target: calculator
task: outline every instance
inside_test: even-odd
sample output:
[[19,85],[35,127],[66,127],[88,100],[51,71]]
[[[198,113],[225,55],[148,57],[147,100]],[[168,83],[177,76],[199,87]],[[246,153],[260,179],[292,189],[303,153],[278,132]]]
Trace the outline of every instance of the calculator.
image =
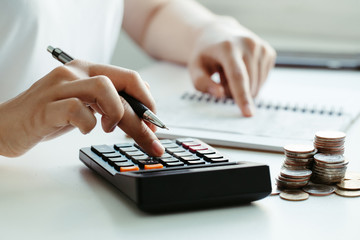
[[148,155],[135,143],[122,143],[111,145],[95,145],[80,149],[80,160],[88,167],[103,177],[134,202],[141,210],[152,213],[195,209],[243,204],[264,198],[271,193],[271,183],[268,165],[245,161],[233,161],[222,154],[215,148],[198,139],[190,138],[180,138],[178,139],[168,139],[160,140],[165,149],[165,153],[160,157],[152,157]]

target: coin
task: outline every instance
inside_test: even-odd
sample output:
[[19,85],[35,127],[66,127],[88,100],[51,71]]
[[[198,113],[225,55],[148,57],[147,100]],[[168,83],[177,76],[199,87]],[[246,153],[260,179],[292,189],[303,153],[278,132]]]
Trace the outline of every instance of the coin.
[[335,190],[336,188],[332,186],[321,184],[310,184],[304,187],[303,186],[303,191],[304,191],[311,195],[318,196],[324,196],[332,194]]
[[326,163],[330,164],[341,163],[345,161],[345,159],[343,155],[339,155],[327,154],[319,153],[314,155],[314,160],[319,162]]
[[310,176],[312,172],[312,171],[307,169],[295,170],[291,170],[286,168],[282,168],[280,172],[281,175],[285,177],[298,178],[306,178]]
[[324,139],[342,139],[346,137],[346,134],[344,132],[338,131],[319,131],[317,132],[316,132],[315,136],[317,137],[315,138]]
[[342,189],[349,190],[360,190],[360,180],[342,180],[341,182],[337,184],[338,187]]
[[305,144],[290,144],[283,147],[286,152],[299,153],[311,153],[315,151],[315,149],[313,145]]
[[347,190],[339,189],[339,188],[335,190],[335,193],[338,195],[345,197],[359,197],[360,195],[360,191],[354,190]]
[[301,190],[285,190],[280,193],[280,198],[285,199],[283,200],[296,201],[300,201],[305,200],[309,198],[309,194]]
[[360,180],[360,173],[354,172],[346,172],[344,178],[346,180],[356,179]]
[[300,181],[293,182],[295,181],[285,181],[278,178],[274,179],[276,180],[277,186],[281,189],[298,189],[303,187],[307,185],[309,181],[310,180],[305,180],[298,182]]

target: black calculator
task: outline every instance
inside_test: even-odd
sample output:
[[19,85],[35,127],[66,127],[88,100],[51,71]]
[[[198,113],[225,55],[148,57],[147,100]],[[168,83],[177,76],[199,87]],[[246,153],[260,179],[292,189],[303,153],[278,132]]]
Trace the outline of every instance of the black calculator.
[[99,174],[116,187],[136,204],[142,210],[146,212],[162,212],[195,209],[248,203],[268,196],[271,191],[271,183],[269,169],[267,165],[243,161],[233,161],[222,154],[216,149],[198,139],[190,138],[183,138],[179,139],[165,139],[160,141],[165,148],[165,153],[160,157],[152,157],[148,155],[135,143],[123,143],[111,145],[95,145],[80,149],[80,160],[87,166]]

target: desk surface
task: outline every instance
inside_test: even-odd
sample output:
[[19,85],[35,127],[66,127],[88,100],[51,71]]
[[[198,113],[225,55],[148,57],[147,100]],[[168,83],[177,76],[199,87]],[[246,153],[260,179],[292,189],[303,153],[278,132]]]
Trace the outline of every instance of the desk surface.
[[[149,215],[140,211],[116,189],[82,164],[78,159],[78,148],[95,144],[129,141],[119,129],[109,135],[102,132],[99,125],[93,132],[85,136],[78,131],[74,131],[60,138],[39,144],[25,155],[12,159],[0,157],[0,235],[2,239],[141,239],[145,238],[154,239],[301,239],[342,239],[357,236],[358,221],[360,214],[360,198],[344,198],[334,194],[326,197],[310,197],[307,201],[297,202],[284,201],[275,195],[247,205],[159,215]],[[260,162],[269,164],[273,178],[277,175],[284,156],[279,154],[224,148],[219,149],[233,159]],[[360,123],[356,122],[348,133],[346,141],[346,155],[350,161],[349,170],[360,172],[358,148],[360,141]],[[357,76],[360,82],[360,73],[342,72],[342,76]],[[298,70],[288,70],[291,75]]]

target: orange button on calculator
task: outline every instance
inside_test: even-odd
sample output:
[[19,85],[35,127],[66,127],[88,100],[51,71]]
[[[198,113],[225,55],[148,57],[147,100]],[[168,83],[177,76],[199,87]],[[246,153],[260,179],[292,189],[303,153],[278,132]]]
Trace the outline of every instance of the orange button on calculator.
[[134,171],[138,171],[139,169],[139,167],[137,166],[130,166],[126,167],[120,167],[120,172]]
[[144,169],[146,170],[155,169],[159,169],[163,168],[163,165],[159,163],[160,164],[150,164],[144,165]]

